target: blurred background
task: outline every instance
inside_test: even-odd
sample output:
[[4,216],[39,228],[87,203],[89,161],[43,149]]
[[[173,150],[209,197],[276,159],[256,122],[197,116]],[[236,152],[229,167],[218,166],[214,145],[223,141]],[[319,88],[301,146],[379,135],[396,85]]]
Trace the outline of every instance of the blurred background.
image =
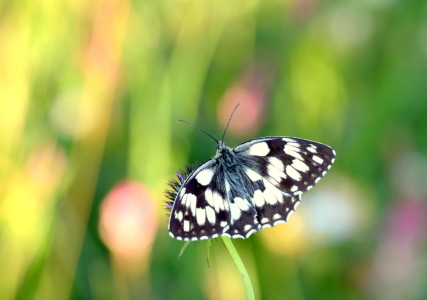
[[193,123],[219,138],[234,106],[241,102],[226,136],[226,144],[233,147],[252,138],[270,135],[295,136],[328,144],[337,150],[337,162],[316,188],[304,194],[302,203],[288,223],[264,230],[246,240],[234,241],[251,277],[258,299],[427,299],[427,1],[372,0],[350,1],[288,0],[257,1],[153,0],[43,1],[0,1],[0,299],[245,299],[244,283],[221,242],[212,242],[210,268],[206,261],[206,241],[190,244],[180,261],[176,259],[183,243],[168,237],[164,191],[177,170],[194,161],[202,162],[214,156],[216,143],[187,124],[176,123],[180,118]]

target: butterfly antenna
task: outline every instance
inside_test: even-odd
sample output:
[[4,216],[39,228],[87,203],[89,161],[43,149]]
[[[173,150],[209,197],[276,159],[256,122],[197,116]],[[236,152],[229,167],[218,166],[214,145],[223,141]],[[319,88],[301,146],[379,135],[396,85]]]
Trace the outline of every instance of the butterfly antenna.
[[179,120],[178,122],[181,122],[186,123],[192,126],[200,131],[204,133],[210,137],[218,143],[218,140],[216,139],[212,136],[203,130],[191,123],[183,120]]
[[223,142],[226,132],[230,123],[234,113],[240,104],[241,103],[237,104],[233,111],[232,112],[226,127],[223,134],[222,139],[223,140],[221,140],[223,144]]

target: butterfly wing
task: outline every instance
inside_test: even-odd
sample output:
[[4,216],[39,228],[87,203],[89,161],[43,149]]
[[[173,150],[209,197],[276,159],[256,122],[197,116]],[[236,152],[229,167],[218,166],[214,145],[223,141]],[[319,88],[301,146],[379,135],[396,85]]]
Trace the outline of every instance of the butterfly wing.
[[[275,187],[265,179],[259,176],[248,185],[246,189],[234,188],[232,187],[228,198],[230,203],[231,217],[230,225],[223,235],[226,235],[233,238],[247,238],[253,233],[263,228],[268,228],[287,221],[299,203],[300,199],[300,195],[294,196],[285,196],[280,190]],[[248,175],[242,175],[241,178],[246,177],[250,179]],[[255,179],[253,175],[251,179]],[[241,191],[245,191],[243,194]],[[239,193],[244,195],[238,195]]]
[[233,150],[238,154],[249,158],[253,165],[251,169],[262,177],[287,196],[294,196],[299,195],[311,189],[326,173],[331,168],[336,156],[335,151],[327,145],[303,139],[287,137],[264,137],[266,138],[253,139],[238,146]]
[[[240,178],[248,178],[249,182],[245,184],[245,189],[251,193],[248,201],[256,210],[256,218],[261,228],[268,228],[287,221],[298,205],[301,198],[302,193],[312,188],[329,170],[335,159],[335,151],[327,145],[302,139],[286,137],[266,137],[248,141],[238,146],[234,150],[239,156],[243,166],[244,173]],[[233,233],[235,237],[242,237],[247,238],[254,231],[260,230],[257,225],[252,226],[251,219],[240,219],[230,226],[228,232]],[[246,224],[244,230],[237,224]],[[242,236],[236,236],[240,232]]]
[[211,239],[221,235],[227,230],[230,222],[230,206],[226,196],[225,184],[223,178],[221,178],[221,173],[217,172],[218,164],[216,160],[209,160],[194,170],[186,179],[178,191],[174,200],[169,222],[169,232],[170,236],[176,239],[188,241],[195,240]]

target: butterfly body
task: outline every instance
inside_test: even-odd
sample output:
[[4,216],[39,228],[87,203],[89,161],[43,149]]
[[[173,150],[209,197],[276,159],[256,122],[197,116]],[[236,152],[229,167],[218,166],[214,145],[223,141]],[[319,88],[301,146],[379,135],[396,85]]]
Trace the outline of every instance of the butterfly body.
[[323,144],[298,138],[284,137],[265,137],[248,141],[233,148],[227,147],[222,141],[218,141],[216,156],[190,171],[176,182],[170,184],[174,190],[168,193],[170,201],[171,210],[169,222],[169,233],[172,238],[189,241],[217,238],[219,236],[228,236],[232,238],[247,238],[253,233],[263,228],[268,228],[287,221],[299,203],[301,194],[310,189],[323,177],[330,168],[335,159],[335,150]]

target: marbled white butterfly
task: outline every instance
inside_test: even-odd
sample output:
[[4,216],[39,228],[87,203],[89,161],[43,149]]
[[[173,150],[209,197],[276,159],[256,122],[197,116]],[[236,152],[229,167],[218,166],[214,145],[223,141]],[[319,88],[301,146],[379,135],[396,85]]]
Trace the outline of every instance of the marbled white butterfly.
[[311,189],[326,173],[331,167],[335,159],[335,151],[327,145],[303,139],[290,137],[267,137],[257,138],[243,143],[232,149],[226,146],[223,142],[224,136],[237,105],[233,111],[224,133],[221,141],[217,140],[210,135],[189,122],[181,121],[192,125],[212,138],[217,142],[216,155],[211,159],[196,167],[188,167],[182,174],[177,173],[178,179],[168,182],[173,190],[167,192],[168,199],[166,208],[170,211],[169,222],[169,235],[177,240],[191,241],[211,239],[221,236],[227,236],[233,238],[247,238],[253,233],[263,228],[268,228],[287,221],[298,205],[301,198],[301,194]]

